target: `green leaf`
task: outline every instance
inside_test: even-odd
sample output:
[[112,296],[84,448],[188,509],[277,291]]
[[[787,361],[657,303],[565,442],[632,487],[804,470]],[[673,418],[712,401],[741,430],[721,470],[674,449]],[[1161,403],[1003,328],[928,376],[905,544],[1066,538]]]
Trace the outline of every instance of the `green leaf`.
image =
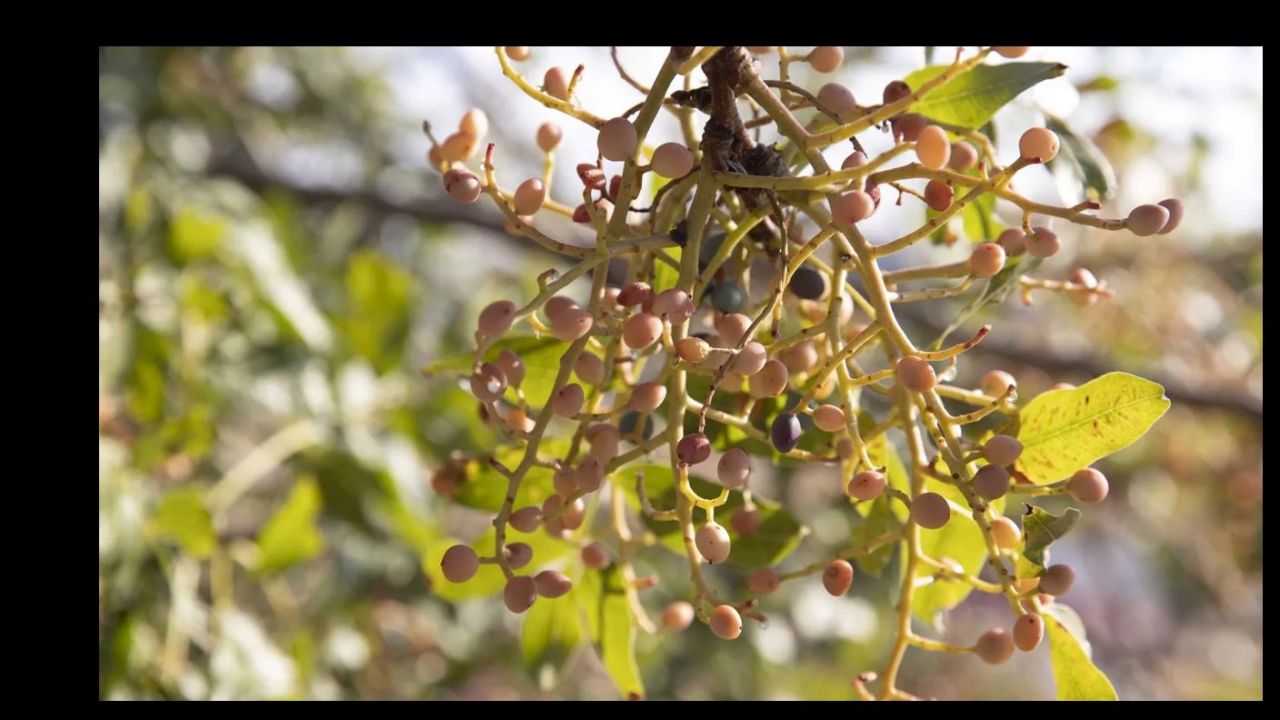
[[[509,482],[507,478],[489,464],[487,457],[471,459],[465,466],[464,481],[451,498],[454,503],[468,507],[495,512],[500,509],[505,499]],[[539,505],[554,492],[554,470],[535,465],[530,467],[520,485],[515,504],[516,508],[535,504]],[[525,454],[525,448],[516,446],[497,448],[492,456],[510,470],[515,470]],[[548,439],[540,445],[539,450],[542,455],[549,457],[560,455],[568,448],[567,441],[560,439]]]
[[[948,558],[962,565],[967,574],[973,575],[979,573],[987,556],[986,544],[981,531],[970,515],[953,512],[951,519],[941,528],[935,530],[921,529],[921,549],[926,555],[942,560]],[[912,598],[912,610],[923,620],[932,623],[937,613],[958,606],[972,591],[972,586],[963,581],[948,579],[937,579],[932,583],[916,588]],[[940,484],[929,489],[945,495],[943,487],[952,487]],[[956,496],[959,491],[952,488]]]
[[172,220],[169,230],[169,253],[174,262],[179,265],[213,256],[219,248],[225,233],[224,223],[219,218],[205,216],[190,208],[183,208]]
[[1115,89],[1119,86],[1119,82],[1116,78],[1106,75],[1101,75],[1077,86],[1077,90],[1082,93],[1093,92],[1103,92]]
[[[953,79],[911,106],[910,111],[921,114],[933,120],[966,128],[976,128],[984,124],[1004,105],[1035,84],[1062,75],[1066,69],[1065,65],[1053,63],[1026,62],[995,65],[979,65]],[[924,68],[907,76],[904,81],[914,90],[947,70],[950,65],[937,65]]]
[[[503,350],[510,350],[519,356],[525,365],[526,372],[520,387],[529,403],[536,408],[543,406],[549,397],[559,370],[560,360],[570,345],[551,337],[515,336],[505,338],[491,345],[484,357],[486,362],[493,362]],[[426,375],[451,374],[470,375],[474,355],[467,353],[455,355],[432,362],[422,369]],[[507,390],[507,397],[512,400],[516,399],[515,388]]]
[[644,688],[635,657],[635,625],[632,620],[630,609],[625,593],[625,579],[615,564],[602,571],[603,588],[599,608],[600,627],[599,650],[605,668],[625,699],[644,699]]
[[531,669],[547,663],[558,667],[568,659],[571,653],[584,639],[576,600],[573,596],[577,586],[573,591],[557,599],[539,598],[526,614],[521,631],[520,642],[525,662]]
[[1127,373],[1111,372],[1076,388],[1050,391],[1039,395],[1020,411],[1017,439],[1024,445],[1016,467],[1033,482],[1041,484],[1066,478],[1097,460],[1128,446],[1143,436],[1171,405],[1160,384]]
[[374,251],[361,249],[349,257],[345,279],[348,307],[342,326],[353,353],[368,360],[381,375],[397,367],[403,355],[410,328],[411,276]]
[[315,556],[324,548],[324,539],[317,526],[317,521],[321,508],[321,495],[316,480],[312,477],[303,477],[298,480],[284,504],[264,526],[257,540],[261,560],[258,572],[274,573],[295,563]]
[[1056,516],[1036,506],[1028,505],[1023,518],[1023,530],[1024,542],[1023,557],[1040,568],[1044,568],[1046,564],[1045,552],[1052,543],[1064,536],[1074,527],[1081,517],[1080,510],[1068,507],[1062,516]]
[[[505,577],[496,563],[481,564],[476,575],[465,583],[455,584],[444,578],[441,568],[444,553],[454,545],[459,544],[457,540],[441,537],[432,542],[421,556],[423,571],[430,581],[433,594],[446,601],[455,602],[490,597],[502,591],[506,583]],[[519,541],[528,544],[534,552],[530,567],[537,567],[562,557],[572,549],[567,542],[554,539],[540,531],[529,534],[519,533],[508,527],[507,542]],[[479,557],[492,556],[494,552],[494,533],[489,531],[471,545]]]
[[975,201],[968,204],[961,213],[962,224],[967,239],[971,242],[976,243],[996,240],[1005,228],[994,218],[995,204],[995,195],[989,193],[981,196]]
[[1109,199],[1114,195],[1116,184],[1115,173],[1109,161],[1099,148],[1086,137],[1076,134],[1063,120],[1047,115],[1047,128],[1058,134],[1061,140],[1060,153],[1049,164],[1050,169],[1057,170],[1065,165],[1081,180],[1086,196],[1092,195],[1099,199]]
[[[796,549],[807,530],[778,503],[764,499],[752,498],[760,519],[760,525],[752,535],[742,536],[732,528],[731,517],[743,507],[741,492],[731,491],[728,501],[715,512],[716,522],[728,529],[732,548],[726,564],[751,569],[775,565]],[[669,467],[658,465],[632,466],[619,473],[624,491],[634,498],[634,477],[637,470],[645,472],[645,490],[655,508],[668,509],[676,507],[676,491],[672,472]],[[679,523],[675,521],[657,521],[645,516],[644,522],[667,548],[682,555],[686,552]],[[705,498],[716,498],[724,488],[720,485],[692,476],[689,483],[699,495]],[[695,527],[701,524],[702,514],[699,509],[695,514]],[[632,499],[632,507],[638,507],[638,501]]]
[[194,488],[185,488],[169,492],[162,498],[149,526],[152,535],[176,540],[185,552],[197,558],[208,558],[216,547],[216,536],[211,519],[200,492]]
[[[679,270],[660,260],[654,260],[654,279],[653,292],[657,293],[675,287],[679,280]],[[682,259],[682,248],[678,247],[666,248],[667,254],[679,264]]]
[[1094,665],[1077,639],[1062,621],[1053,615],[1047,613],[1043,615],[1050,645],[1051,665],[1057,689],[1057,697],[1061,700],[1119,700],[1116,692],[1106,675]]

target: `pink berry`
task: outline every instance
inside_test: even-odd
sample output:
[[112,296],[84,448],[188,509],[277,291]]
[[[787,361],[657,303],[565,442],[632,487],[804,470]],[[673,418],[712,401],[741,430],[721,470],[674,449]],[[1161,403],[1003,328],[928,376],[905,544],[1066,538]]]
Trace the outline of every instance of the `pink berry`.
[[759,511],[755,509],[749,510],[741,509],[730,518],[730,525],[739,536],[748,536],[754,534],[759,528],[761,523],[761,519]]
[[508,56],[512,59],[518,61],[522,61],[527,60],[530,56],[530,51],[529,47],[521,46],[510,46],[504,48]]
[[1026,237],[1024,232],[1019,228],[1009,228],[1002,233],[996,242],[1003,248],[1008,256],[1015,256],[1024,252]]
[[989,278],[995,276],[1003,268],[1006,261],[1005,249],[999,243],[985,242],[975,246],[969,258],[969,269],[975,278]]
[[545,122],[538,127],[536,134],[536,142],[538,146],[543,152],[550,153],[558,146],[562,138],[562,131],[558,126],[550,122]]
[[660,317],[667,317],[674,323],[678,323],[692,316],[694,311],[693,303],[688,294],[681,290],[673,288],[657,294],[653,299],[652,313]]
[[525,375],[525,367],[523,362],[517,354],[508,349],[504,349],[495,360],[494,364],[498,366],[504,373],[510,386],[518,386]]
[[995,435],[985,442],[981,452],[984,458],[993,465],[1003,467],[1010,465],[1020,456],[1023,449],[1022,443],[1015,438],[1007,435]]
[[723,526],[713,522],[709,522],[699,528],[695,535],[695,544],[699,553],[708,563],[715,564],[724,562],[729,556],[731,549],[729,534]]
[[1086,504],[1096,504],[1105,499],[1109,491],[1109,484],[1107,478],[1099,471],[1093,468],[1084,468],[1074,474],[1068,482],[1068,490],[1079,501]]
[[836,115],[841,122],[849,122],[854,118],[857,108],[853,93],[843,85],[836,83],[827,83],[821,87],[816,96],[820,105]]
[[752,573],[748,578],[747,583],[748,587],[754,594],[763,596],[771,594],[779,588],[781,581],[779,574],[774,568],[761,568]]
[[1001,549],[1016,549],[1021,541],[1021,534],[1019,529],[1012,521],[1005,517],[999,517],[991,522],[991,529],[996,545]]
[[473,108],[466,112],[460,121],[459,130],[470,134],[476,138],[481,139],[486,135],[489,128],[489,122],[487,116],[484,111],[478,108]]
[[557,317],[564,311],[570,309],[580,309],[580,305],[574,299],[564,296],[553,296],[544,304],[544,313],[549,322],[554,323]]
[[568,100],[568,78],[565,71],[559,67],[552,67],[545,73],[543,88],[549,95],[563,101]]
[[1005,371],[996,369],[989,371],[982,377],[979,384],[982,392],[990,396],[997,397],[1005,393],[1008,387],[1012,386],[1016,387],[1016,380],[1012,375]]
[[981,636],[974,647],[974,653],[986,663],[994,665],[1006,662],[1012,655],[1014,651],[1014,645],[1007,632],[1002,628],[994,628],[987,631]]
[[481,336],[487,338],[498,338],[505,334],[510,328],[514,321],[517,309],[514,303],[508,300],[498,300],[485,307],[481,312],[478,319],[478,331]]
[[654,151],[651,163],[653,171],[664,177],[673,179],[682,177],[692,170],[694,162],[693,153],[681,143],[668,142],[661,145]]
[[481,192],[481,185],[477,177],[466,169],[455,168],[446,172],[443,177],[443,185],[446,193],[454,200],[460,203],[467,204],[475,203]]
[[1044,634],[1044,623],[1040,615],[1035,613],[1027,613],[1020,616],[1015,622],[1012,633],[1014,645],[1023,652],[1029,652],[1035,649],[1040,643]]
[[933,389],[937,383],[936,373],[930,364],[918,356],[904,356],[897,361],[896,368],[896,375],[900,383],[909,390],[916,392],[926,392]]
[[1146,204],[1135,207],[1130,213],[1126,221],[1126,227],[1137,236],[1148,236],[1159,232],[1170,222],[1171,214],[1168,208],[1160,205]]
[[503,596],[505,605],[509,611],[519,614],[528,610],[536,601],[538,593],[536,582],[531,576],[515,576],[505,585]]
[[446,137],[440,146],[440,156],[447,162],[462,162],[472,157],[478,148],[479,140],[476,136],[468,132],[458,131]]
[[638,144],[638,135],[635,126],[628,120],[624,118],[615,118],[608,121],[600,128],[597,140],[598,150],[605,159],[613,161],[624,161],[630,158],[635,151]]
[[1063,564],[1049,566],[1040,577],[1039,587],[1042,592],[1056,596],[1060,596],[1066,594],[1074,583],[1075,573],[1071,567]]
[[959,172],[965,172],[976,166],[979,158],[977,151],[971,144],[963,141],[955,141],[951,147],[951,156],[948,165],[950,168]]
[[875,212],[876,206],[874,199],[868,193],[861,191],[851,191],[829,196],[829,204],[832,216],[836,223],[845,225],[857,223],[868,218]]
[[732,448],[723,454],[717,465],[717,476],[723,486],[732,489],[736,489],[745,485],[750,471],[750,460],[746,452],[740,448]]
[[597,385],[604,381],[605,375],[605,369],[602,361],[599,357],[584,351],[579,355],[574,368],[575,373],[585,382],[592,385]]
[[855,151],[845,158],[841,166],[842,169],[850,169],[865,166],[869,161],[867,155],[860,151]]
[[748,341],[735,358],[731,370],[745,376],[750,376],[762,370],[767,362],[767,351],[763,345],[755,341]]
[[689,627],[695,616],[695,611],[690,603],[683,601],[676,601],[669,604],[662,613],[662,623],[665,629],[670,632],[681,632]]
[[910,511],[912,519],[920,526],[930,529],[937,529],[946,525],[950,517],[950,507],[946,499],[937,493],[928,492],[917,496],[912,500]]
[[1047,163],[1054,159],[1059,151],[1060,143],[1058,136],[1052,131],[1046,128],[1034,127],[1025,131],[1019,141],[1019,147],[1021,158],[1028,161],[1035,161]]
[[808,56],[808,62],[813,69],[821,73],[832,73],[842,64],[844,57],[843,47],[831,46],[820,46],[814,48]]
[[884,475],[877,471],[870,470],[857,473],[847,485],[847,494],[861,501],[873,500],[881,495],[885,487],[886,483]]
[[1169,212],[1169,219],[1161,229],[1156,234],[1164,235],[1169,233],[1177,228],[1181,221],[1183,216],[1183,206],[1180,200],[1172,198],[1160,201],[1159,206],[1163,207]]
[[840,558],[831,562],[823,572],[822,580],[824,587],[832,596],[839,597],[847,593],[851,586],[854,575],[853,566],[847,561]]
[[1029,51],[1030,46],[998,46],[993,48],[995,52],[1005,58],[1012,59],[1021,57]]
[[585,566],[592,569],[602,569],[610,564],[610,557],[607,549],[599,543],[592,543],[583,547],[581,553],[581,557]]
[[540,210],[545,200],[545,187],[542,181],[536,178],[530,178],[520,184],[514,194],[513,199],[514,208],[517,215],[524,216],[532,216]]
[[1027,252],[1035,257],[1046,258],[1053,256],[1061,249],[1061,242],[1056,233],[1044,227],[1035,227],[1031,236],[1026,239],[1025,244]]
[[838,406],[826,404],[820,406],[813,411],[814,424],[820,429],[827,432],[837,432],[846,428],[846,417],[842,409]]
[[593,326],[593,318],[591,312],[578,308],[570,308],[561,312],[551,323],[551,333],[558,339],[565,342],[575,341],[587,334]]
[[541,509],[535,506],[529,506],[517,510],[511,513],[508,521],[510,525],[520,532],[529,533],[534,532],[541,525]]
[[721,339],[727,346],[732,347],[737,345],[750,326],[752,320],[739,312],[722,316],[716,320],[716,329]]
[[473,549],[465,545],[453,545],[444,554],[441,563],[442,571],[446,579],[453,583],[462,583],[472,579],[478,570],[479,560],[477,555]]
[[996,465],[985,465],[975,473],[973,480],[974,491],[980,496],[988,500],[994,500],[1004,496],[1008,492],[1011,481],[1010,475],[1003,467]]
[[654,315],[646,313],[640,313],[630,317],[624,322],[622,334],[624,341],[628,347],[637,350],[642,350],[650,346],[662,336],[663,324],[661,320]]
[[621,290],[617,298],[618,304],[624,307],[631,307],[642,304],[652,296],[652,290],[650,285],[646,283],[637,281],[629,284]]
[[789,374],[785,365],[780,360],[768,360],[758,372],[750,376],[748,382],[750,394],[756,398],[766,398],[778,396],[786,389],[789,381]]
[[723,639],[732,640],[740,636],[742,629],[742,618],[736,609],[728,605],[719,605],[711,612],[709,620],[710,628],[714,634]]
[[915,143],[915,150],[920,163],[930,169],[941,169],[946,166],[950,158],[951,146],[944,130],[936,125],[929,125],[920,131]]
[[501,397],[507,387],[507,383],[504,373],[495,365],[486,362],[471,378],[470,387],[473,395],[484,402],[492,402]]
[[628,408],[640,413],[646,413],[654,411],[665,401],[667,394],[667,387],[662,382],[646,382],[636,386],[628,402]]
[[522,542],[509,543],[504,549],[508,567],[513,570],[517,570],[526,566],[532,560],[533,554],[532,546]]
[[538,595],[551,599],[562,597],[572,589],[572,581],[562,572],[555,570],[544,570],[536,575],[534,579]]
[[563,417],[572,417],[580,412],[585,399],[584,391],[580,385],[570,383],[563,387],[554,394],[551,400],[551,407],[554,414]]
[[932,209],[938,212],[943,212],[950,208],[953,202],[954,196],[954,191],[950,185],[935,179],[928,182],[925,189],[924,194],[926,204]]
[[597,492],[603,483],[605,472],[604,464],[596,457],[590,455],[583,459],[574,475],[576,487],[585,493]]
[[712,445],[704,433],[693,433],[682,438],[677,445],[677,454],[681,462],[690,465],[695,465],[705,461],[710,455]]

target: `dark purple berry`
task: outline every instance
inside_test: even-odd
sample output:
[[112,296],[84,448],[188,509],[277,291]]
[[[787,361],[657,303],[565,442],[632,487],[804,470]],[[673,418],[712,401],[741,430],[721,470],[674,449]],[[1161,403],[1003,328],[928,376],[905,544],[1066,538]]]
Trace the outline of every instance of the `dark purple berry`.
[[797,446],[801,436],[801,425],[796,415],[792,413],[781,413],[774,421],[771,432],[771,436],[774,447],[781,453],[789,452]]
[[826,290],[826,280],[819,271],[812,267],[803,264],[792,275],[788,286],[792,293],[802,299],[816,300],[822,297]]

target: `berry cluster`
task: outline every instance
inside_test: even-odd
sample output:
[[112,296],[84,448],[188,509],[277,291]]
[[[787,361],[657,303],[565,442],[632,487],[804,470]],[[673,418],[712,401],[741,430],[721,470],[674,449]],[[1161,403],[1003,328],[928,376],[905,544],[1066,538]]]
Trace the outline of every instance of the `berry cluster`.
[[[787,64],[804,60],[818,73],[832,73],[843,63],[843,50],[826,46],[795,57],[782,48],[674,48],[649,89],[623,77],[647,94],[644,101],[617,118],[598,118],[573,100],[584,71],[550,68],[537,88],[511,65],[533,57],[529,47],[497,48],[503,72],[528,95],[594,131],[599,156],[577,165],[581,196],[563,205],[552,198],[550,169],[563,132],[548,122],[535,135],[548,172],[504,190],[496,178],[494,145],[488,145],[479,175],[465,166],[478,152],[488,126],[483,112],[473,109],[428,155],[449,197],[465,204],[486,193],[505,216],[509,231],[577,262],[567,272],[543,274],[537,295],[523,304],[496,300],[479,313],[469,387],[486,419],[522,449],[517,466],[490,463],[508,482],[505,500],[494,521],[496,550],[487,557],[460,543],[444,554],[441,570],[450,583],[469,581],[484,563],[497,565],[506,578],[503,601],[514,614],[571,591],[574,581],[559,569],[541,567],[528,544],[509,537],[540,531],[577,546],[587,572],[617,565],[624,570],[636,625],[653,630],[628,558],[646,542],[632,537],[621,495],[631,477],[649,518],[679,523],[689,563],[693,597],[666,605],[659,622],[669,631],[682,631],[698,618],[722,639],[739,638],[745,617],[762,620],[758,601],[786,583],[819,574],[827,592],[840,597],[854,585],[854,560],[882,547],[903,542],[909,556],[900,606],[906,618],[916,578],[926,567],[1007,598],[1015,618],[1009,631],[995,627],[964,648],[918,637],[905,621],[885,669],[878,698],[904,697],[895,676],[907,646],[971,653],[992,664],[1037,647],[1046,632],[1041,610],[1071,587],[1075,573],[1066,565],[1047,565],[1033,576],[1011,570],[1027,538],[1000,510],[1005,495],[1069,493],[1082,503],[1100,503],[1108,493],[1107,478],[1092,467],[1050,485],[1029,484],[1017,468],[1024,446],[1015,436],[998,432],[967,439],[961,429],[996,412],[1016,419],[1015,378],[1002,371],[988,372],[974,389],[951,384],[957,358],[992,331],[988,325],[964,343],[928,350],[917,346],[894,317],[899,304],[956,297],[1013,274],[1014,287],[1059,291],[1083,306],[1111,293],[1088,269],[1077,268],[1065,282],[1030,278],[1024,256],[1049,259],[1063,247],[1046,218],[1142,236],[1170,233],[1183,218],[1178,200],[1138,206],[1124,219],[1099,219],[1095,201],[1061,208],[1033,202],[1012,189],[1015,173],[1056,158],[1060,137],[1045,127],[1028,128],[1017,141],[1018,159],[1002,168],[987,135],[908,111],[992,54],[1017,59],[1027,47],[985,48],[922,83],[891,82],[877,105],[860,105],[847,87],[828,82],[814,95],[787,80]],[[733,562],[734,539],[757,532],[761,517],[749,489],[754,454],[756,463],[787,460],[837,465],[848,504],[901,503],[902,523],[821,563],[787,572],[764,566],[744,577],[749,598],[723,599],[709,584],[702,565]],[[975,243],[966,261],[885,271],[880,261],[925,239],[963,209],[988,194],[1022,209],[1022,224]],[[968,515],[984,535],[996,581],[984,580],[923,553],[920,532],[942,528]],[[524,359],[502,342],[518,324],[563,343],[553,384],[545,397],[524,393]],[[880,211],[884,186],[920,200],[931,212],[925,224],[901,237],[872,243],[858,225]],[[657,509],[629,464],[666,453],[676,487],[674,508]],[[596,235],[592,248],[554,240],[538,218],[550,212],[589,226]],[[873,447],[890,430],[901,431],[911,458],[906,476],[897,481]],[[519,489],[534,466],[554,470],[554,491],[540,504],[516,506]],[[685,141],[644,146],[656,118],[664,109],[679,119]],[[857,136],[877,128],[891,134],[895,144],[876,158],[868,155]],[[605,495],[614,503],[612,522],[584,528],[588,507]],[[765,80],[751,55],[779,53],[780,80]],[[441,469],[434,486],[447,494],[464,481],[457,463]],[[878,419],[863,408],[865,390],[886,397],[893,409]],[[719,480],[719,497],[700,496],[691,482],[694,472]],[[838,169],[828,166],[821,150],[848,141],[852,148]],[[714,515],[736,492],[743,503],[725,528]],[[585,303],[564,294],[572,283],[590,277]],[[646,181],[659,188],[646,208],[636,205]],[[776,126],[779,143],[759,143],[760,128]],[[544,451],[551,436],[571,437],[564,450]],[[709,83],[694,89],[690,73],[701,66]],[[979,408],[954,415],[943,398]],[[960,283],[903,289],[905,284],[940,280]],[[885,354],[882,369],[871,369],[876,347]],[[936,482],[955,489],[951,497],[930,489]],[[756,111],[750,121],[738,114],[745,102]],[[623,274],[610,275],[610,261],[622,261]],[[818,110],[808,122],[796,114]],[[669,91],[683,77],[685,90]]]

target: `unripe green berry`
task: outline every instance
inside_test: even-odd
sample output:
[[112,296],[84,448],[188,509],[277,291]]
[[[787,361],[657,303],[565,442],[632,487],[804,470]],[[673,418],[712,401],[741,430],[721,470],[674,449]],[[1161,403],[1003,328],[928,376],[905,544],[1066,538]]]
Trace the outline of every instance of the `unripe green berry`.
[[990,463],[995,466],[1005,467],[1011,464],[1020,457],[1023,447],[1022,443],[1015,438],[1007,435],[995,435],[985,442],[981,452],[984,458]]
[[831,562],[824,570],[822,580],[824,587],[831,596],[840,597],[847,593],[851,586],[854,575],[853,566],[847,561],[840,558]]
[[453,545],[444,554],[441,563],[442,572],[447,580],[453,583],[462,583],[472,579],[478,570],[479,560],[477,555],[473,549],[465,545]]
[[732,489],[740,488],[746,484],[750,471],[750,460],[746,452],[740,448],[731,448],[722,455],[717,465],[717,476],[721,484],[726,487]]
[[922,527],[930,529],[938,529],[946,525],[949,520],[951,514],[949,503],[942,495],[931,492],[927,492],[917,496],[912,500],[910,512],[913,521]]
[[711,564],[718,564],[724,562],[729,556],[731,549],[730,538],[727,530],[722,526],[714,522],[709,522],[699,528],[695,535],[695,543],[699,554]]
[[1065,595],[1074,583],[1075,573],[1071,567],[1063,564],[1049,566],[1040,577],[1039,587],[1042,592],[1057,596]]
[[527,611],[535,602],[538,594],[536,582],[531,576],[516,576],[507,582],[503,594],[504,603],[508,610],[518,614]]
[[1086,504],[1096,504],[1105,499],[1109,491],[1109,484],[1107,478],[1099,471],[1093,468],[1084,468],[1074,474],[1068,482],[1068,490],[1079,501]]
[[1041,616],[1035,613],[1027,613],[1020,616],[1014,623],[1012,634],[1014,645],[1023,652],[1030,652],[1038,646],[1043,638],[1044,632],[1044,622]]
[[897,380],[910,391],[923,393],[931,390],[937,385],[937,378],[936,373],[930,364],[921,358],[911,355],[900,358],[897,362],[895,367]]

